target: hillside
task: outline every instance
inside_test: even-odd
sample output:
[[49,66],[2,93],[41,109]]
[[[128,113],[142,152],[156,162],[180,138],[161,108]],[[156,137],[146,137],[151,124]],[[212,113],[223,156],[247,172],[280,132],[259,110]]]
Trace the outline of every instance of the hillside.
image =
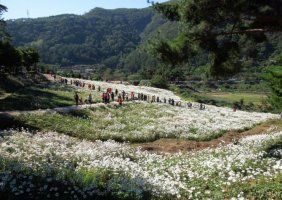
[[[124,67],[129,73],[133,73],[139,70],[146,62],[150,65],[156,65],[156,60],[151,56],[139,50],[140,44],[144,44],[150,38],[158,31],[167,38],[174,38],[178,32],[175,24],[168,22],[150,8],[140,9],[120,9],[108,10],[100,8],[96,8],[83,15],[72,15],[68,14],[34,19],[20,19],[7,21],[7,30],[11,34],[14,46],[31,46],[38,50],[41,58],[41,63],[48,64],[54,64],[62,66],[85,65],[104,64],[102,65],[111,68]],[[133,58],[140,61],[132,65],[127,61]]]
[[[3,184],[0,190],[1,199],[53,199],[82,199],[119,199],[146,200],[161,199],[165,200],[174,199],[232,199],[236,198],[247,199],[281,199],[281,171],[282,167],[281,158],[281,120],[277,114],[235,111],[229,108],[208,106],[203,110],[199,109],[198,104],[193,102],[193,108],[187,108],[186,103],[182,100],[182,106],[174,106],[167,102],[148,102],[140,100],[125,101],[122,106],[117,106],[116,101],[109,104],[98,103],[72,106],[72,110],[68,112],[53,109],[19,112],[13,115],[9,125],[6,130],[0,130],[1,139],[0,150],[2,158],[0,165],[0,179]],[[96,97],[110,87],[114,90],[141,93],[150,95],[154,94],[160,97],[168,97],[180,100],[170,91],[153,88],[85,80],[75,80],[85,82],[86,86],[67,85],[80,92],[93,93]],[[101,87],[101,91],[88,89],[88,83],[94,84]],[[68,83],[74,83],[74,79],[69,79]],[[21,129],[9,129],[9,127],[18,127]]]
[[151,9],[123,9],[107,10],[100,8],[96,8],[82,16],[76,15],[62,15],[43,18],[31,19],[21,19],[8,21],[8,32],[12,35],[13,43],[17,46],[30,46],[34,47],[39,51],[41,58],[41,63],[58,64],[65,66],[77,64],[93,64],[105,62],[110,66],[115,66],[121,57],[134,50],[141,40],[140,34],[144,31],[146,27],[151,21],[154,14]]
[[[160,35],[165,38],[171,39],[175,38],[181,29],[178,24],[166,21],[161,15],[154,12],[151,8],[139,9],[119,9],[109,10],[100,8],[96,8],[83,15],[62,15],[32,19],[25,19],[11,20],[7,21],[7,28],[12,38],[14,45],[19,46],[31,46],[38,50],[41,58],[41,63],[67,67],[78,65],[98,65],[100,70],[100,75],[103,74],[106,68],[110,68],[114,70],[121,69],[126,75],[133,74],[141,70],[142,79],[151,79],[153,74],[157,71],[156,69],[159,64],[156,58],[146,52],[146,48],[150,39],[153,39],[155,35]],[[281,54],[281,34],[269,35],[269,42],[265,42],[257,45],[251,44],[247,45],[242,56],[243,71],[251,66],[256,68],[252,71],[257,71],[257,66],[263,66],[271,64],[282,64]],[[197,74],[198,72],[193,70],[196,66],[205,66],[208,61],[208,54],[204,53],[199,55],[189,61],[190,70],[185,69],[178,78],[182,79],[189,74]],[[206,74],[200,71],[201,75]],[[241,42],[244,43],[243,37]],[[255,56],[254,60],[251,56]]]

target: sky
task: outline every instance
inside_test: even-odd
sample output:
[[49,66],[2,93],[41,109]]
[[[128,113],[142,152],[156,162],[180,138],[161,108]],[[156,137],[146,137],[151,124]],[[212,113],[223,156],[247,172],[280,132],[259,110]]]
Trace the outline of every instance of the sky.
[[[45,17],[62,14],[78,14],[80,15],[85,13],[96,7],[101,7],[106,9],[125,8],[142,8],[150,6],[147,2],[147,0],[0,0],[0,3],[8,8],[8,12],[5,12],[2,16],[5,20],[10,19],[25,18],[29,17],[30,18]],[[155,0],[155,2],[164,2],[168,0]]]

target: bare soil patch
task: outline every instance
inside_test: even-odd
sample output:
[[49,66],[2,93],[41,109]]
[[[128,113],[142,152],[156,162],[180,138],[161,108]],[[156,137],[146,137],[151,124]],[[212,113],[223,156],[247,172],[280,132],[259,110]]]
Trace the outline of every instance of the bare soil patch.
[[[267,122],[257,126],[247,131],[240,132],[232,131],[226,133],[222,136],[216,139],[209,141],[200,142],[196,141],[176,139],[160,139],[156,141],[148,143],[138,144],[132,145],[136,147],[141,147],[142,150],[147,151],[163,154],[166,153],[178,153],[179,151],[183,152],[196,151],[201,150],[207,148],[215,148],[222,144],[225,145],[235,142],[242,138],[253,135],[258,135],[267,133],[274,128],[277,127],[277,120],[271,120]],[[282,121],[282,120],[278,120],[278,121]]]

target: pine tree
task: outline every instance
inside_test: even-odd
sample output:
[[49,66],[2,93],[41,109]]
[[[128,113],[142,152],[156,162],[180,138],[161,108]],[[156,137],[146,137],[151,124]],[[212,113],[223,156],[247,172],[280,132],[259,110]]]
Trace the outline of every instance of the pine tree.
[[179,63],[185,62],[190,58],[199,53],[208,52],[211,65],[211,74],[216,77],[224,76],[228,76],[239,71],[241,65],[242,49],[247,47],[243,46],[249,41],[256,43],[267,41],[267,33],[282,32],[282,0],[189,0],[181,0],[161,4],[157,3],[153,5],[154,9],[160,12],[168,19],[172,21],[176,21],[182,23],[182,31],[178,38],[172,41],[166,41],[156,42],[155,49],[155,54],[163,61],[172,65],[176,65],[175,60]]

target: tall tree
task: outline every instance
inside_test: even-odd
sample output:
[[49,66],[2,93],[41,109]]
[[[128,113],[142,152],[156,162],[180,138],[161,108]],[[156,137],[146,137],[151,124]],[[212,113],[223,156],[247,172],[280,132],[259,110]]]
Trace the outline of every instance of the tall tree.
[[7,11],[7,7],[4,7],[6,6],[0,4],[0,41],[4,40],[5,37],[7,37],[7,32],[6,34],[5,28],[6,24],[3,18],[2,19],[2,14]]
[[251,41],[259,43],[267,40],[266,33],[282,32],[282,1],[280,0],[216,0],[179,0],[161,4],[158,3],[154,4],[153,8],[161,13],[168,19],[172,21],[180,21],[183,25],[181,33],[175,40],[164,43],[164,40],[156,44],[155,53],[163,61],[168,62],[172,65],[176,65],[175,60],[178,62],[185,62],[196,54],[202,52],[207,52],[210,54],[211,74],[217,77],[222,76],[227,76],[240,70],[240,59],[242,56],[242,48],[247,41]]
[[0,66],[4,66],[4,71],[7,72],[16,72],[16,68],[21,64],[21,58],[19,52],[11,45],[9,41],[0,41]]
[[39,61],[39,55],[37,51],[35,49],[27,47],[28,48],[18,48],[18,51],[20,55],[21,59],[21,65],[25,67],[29,72],[31,69],[32,66],[36,71],[36,65]]

